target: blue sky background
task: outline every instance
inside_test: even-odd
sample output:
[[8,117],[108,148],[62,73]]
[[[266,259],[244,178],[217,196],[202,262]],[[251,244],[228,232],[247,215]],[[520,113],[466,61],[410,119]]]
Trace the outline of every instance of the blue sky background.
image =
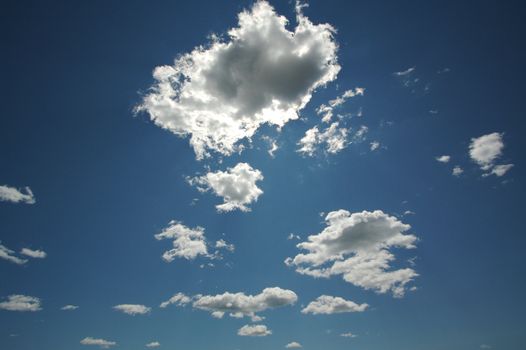
[[[133,115],[133,109],[152,82],[151,72],[155,66],[172,63],[174,57],[206,41],[206,35],[236,26],[236,15],[253,2],[110,1],[65,2],[4,2],[0,16],[1,72],[0,183],[16,187],[30,186],[37,200],[35,205],[0,202],[0,241],[15,251],[27,246],[45,250],[49,257],[20,266],[0,259],[0,298],[19,293],[42,298],[42,312],[0,312],[0,347],[7,349],[81,349],[80,339],[90,336],[118,341],[117,348],[140,349],[150,341],[159,340],[162,349],[280,349],[295,339],[306,349],[479,349],[483,343],[495,349],[521,350],[526,342],[524,231],[524,117],[525,7],[519,1],[396,1],[310,1],[305,13],[314,23],[331,23],[338,31],[340,73],[337,81],[318,91],[301,114],[307,121],[290,121],[280,133],[264,126],[253,139],[253,148],[222,160],[197,161],[187,141],[155,126],[145,114]],[[417,290],[400,299],[348,284],[337,275],[325,281],[298,274],[282,262],[298,253],[297,241],[286,239],[291,231],[304,239],[325,227],[319,213],[342,209],[356,211],[379,209],[400,217],[407,209],[416,213],[402,218],[419,238],[417,249],[396,251],[398,263],[416,256]],[[192,307],[159,309],[158,304],[177,292],[189,294],[219,294],[227,291],[254,294],[271,285],[295,291],[300,299],[295,305],[261,313],[273,334],[264,338],[239,337],[235,331],[248,322],[233,318],[216,319]],[[319,120],[313,109],[356,85],[366,89],[365,96],[352,99],[342,109],[349,112],[364,110],[359,123],[369,126],[367,142],[355,144],[335,155],[306,158],[296,152],[298,139]],[[262,171],[265,179],[257,184],[264,192],[249,212],[217,213],[214,206],[221,200],[212,194],[200,194],[183,179],[203,170],[208,163],[215,171],[242,161]],[[192,227],[203,226],[210,241],[223,238],[237,247],[213,268],[199,268],[206,260],[164,262],[160,257],[171,243],[153,239],[174,218]],[[470,139],[493,132],[504,132],[504,160],[516,165],[503,177],[484,177],[467,152]],[[303,315],[299,310],[322,293],[372,305],[366,312],[331,315]],[[151,305],[151,314],[131,317],[110,309],[121,302]],[[414,92],[392,74],[412,67],[420,81]],[[267,154],[263,134],[277,135],[280,148],[273,159]],[[271,1],[277,12],[293,19],[295,5],[286,1]],[[459,164],[466,171],[459,177],[451,176],[451,166]],[[434,159],[443,153],[455,159],[445,166]],[[368,149],[371,140],[378,140],[383,147],[374,153]],[[73,313],[59,310],[64,304],[80,305]],[[351,331],[359,336],[348,340],[338,334]]]

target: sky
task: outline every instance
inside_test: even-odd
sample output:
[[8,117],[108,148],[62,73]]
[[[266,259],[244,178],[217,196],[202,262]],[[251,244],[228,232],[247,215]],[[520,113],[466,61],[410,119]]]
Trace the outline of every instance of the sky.
[[313,1],[104,1],[68,2],[59,0],[6,2],[1,12],[0,201],[0,344],[2,349],[172,349],[259,350],[282,349],[495,349],[520,350],[526,343],[526,270],[524,225],[524,103],[526,7],[518,1]]

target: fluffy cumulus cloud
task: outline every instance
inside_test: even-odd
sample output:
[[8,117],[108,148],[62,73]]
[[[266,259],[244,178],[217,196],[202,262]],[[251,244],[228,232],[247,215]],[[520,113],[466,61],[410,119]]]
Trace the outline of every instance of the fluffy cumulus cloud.
[[141,315],[149,313],[151,310],[151,308],[144,305],[136,304],[119,304],[121,305],[112,306],[114,310],[122,312],[126,314],[134,316],[135,315]]
[[455,166],[452,171],[452,175],[458,177],[463,174],[464,170],[459,166]]
[[116,342],[98,338],[86,337],[80,341],[80,344],[85,345],[91,345],[98,346],[102,348],[109,348],[116,345],[117,344]]
[[223,204],[216,205],[218,212],[227,212],[238,209],[245,212],[252,210],[247,206],[256,200],[263,192],[256,184],[257,181],[263,180],[263,175],[259,170],[252,168],[248,163],[238,163],[235,167],[229,168],[225,171],[209,172],[205,175],[187,179],[191,185],[197,186],[198,190],[202,192],[211,191],[218,196],[223,198]]
[[160,303],[160,308],[165,308],[169,306],[170,305],[174,304],[178,306],[183,306],[191,302],[192,298],[182,293],[178,293],[174,295],[171,298],[164,302]]
[[345,210],[337,210],[327,214],[325,220],[327,226],[321,233],[309,236],[306,242],[299,243],[297,247],[307,252],[285,260],[286,265],[295,267],[297,272],[315,277],[322,277],[327,278],[333,275],[342,275],[344,280],[362,288],[375,290],[380,293],[392,292],[397,297],[403,296],[406,290],[406,285],[416,277],[417,273],[411,268],[392,269],[390,264],[395,258],[391,248],[403,248],[408,249],[415,248],[416,236],[405,233],[410,229],[409,225],[403,223],[396,218],[378,210],[371,212],[367,211],[352,213]]
[[284,347],[288,349],[293,349],[302,348],[302,345],[299,343],[294,341],[294,342],[289,343]]
[[23,259],[15,255],[17,254],[12,250],[1,244],[0,245],[0,259],[3,259],[15,264],[22,265],[26,263],[27,263],[27,259]]
[[256,336],[260,337],[265,336],[272,334],[272,331],[268,329],[266,325],[245,325],[238,330],[238,335],[243,336]]
[[448,155],[441,155],[443,156],[439,156],[435,158],[438,162],[444,163],[448,163],[450,161],[451,157]]
[[246,317],[250,317],[255,321],[260,320],[256,313],[264,311],[268,309],[276,308],[294,304],[297,300],[297,296],[293,291],[279,288],[278,286],[271,288],[265,288],[260,294],[254,295],[247,295],[243,293],[231,293],[227,292],[217,295],[202,295],[196,296],[192,307],[210,312],[215,318],[222,318],[226,312],[232,317],[239,318]]
[[23,255],[33,258],[37,258],[41,259],[46,257],[47,255],[47,253],[41,250],[34,250],[27,248],[23,248],[20,253]]
[[341,313],[358,312],[362,312],[366,310],[369,305],[365,303],[361,304],[358,304],[352,301],[346,300],[340,297],[336,297],[324,295],[322,295],[315,300],[309,303],[306,307],[300,311],[305,314],[309,313],[312,314],[330,314]]
[[486,172],[485,175],[487,176],[492,174],[500,177],[507,173],[513,166],[513,164],[506,164],[496,165],[495,161],[501,157],[504,146],[503,139],[503,134],[495,132],[488,134],[475,138],[472,138],[469,147],[469,154],[472,160],[477,163],[482,170]]
[[257,1],[251,9],[241,12],[238,17],[238,26],[229,30],[226,37],[213,36],[208,44],[197,47],[191,52],[180,56],[173,65],[159,66],[152,72],[156,82],[136,110],[146,111],[155,124],[181,137],[189,136],[191,144],[199,160],[210,155],[210,150],[227,156],[241,150],[240,140],[250,139],[261,125],[266,124],[282,127],[289,121],[298,118],[298,113],[309,101],[315,89],[335,79],[340,69],[337,60],[337,45],[333,37],[334,29],[328,24],[313,24],[301,11],[302,6],[297,6],[296,27],[287,30],[288,20],[277,14],[271,5],[265,1]]
[[7,300],[0,302],[0,309],[11,311],[30,312],[41,311],[41,303],[40,299],[35,297],[22,295],[11,295],[7,297]]
[[0,185],[0,201],[5,201],[9,202],[18,203],[34,204],[36,201],[32,191],[29,187],[25,187],[23,191],[16,188],[10,187],[6,185]]
[[170,262],[177,258],[184,258],[188,260],[192,260],[201,255],[204,256],[209,256],[206,242],[204,234],[204,228],[200,227],[190,228],[186,226],[181,222],[173,220],[169,224],[163,231],[153,236],[158,240],[168,239],[173,241],[173,249],[164,252],[162,256],[163,260]]
[[151,348],[155,348],[160,347],[161,344],[157,341],[153,341],[155,342],[151,342],[145,345],[146,347]]
[[349,142],[348,139],[349,129],[344,127],[340,127],[339,122],[334,122],[328,127],[320,131],[320,129],[316,126],[306,131],[304,136],[298,143],[299,148],[298,152],[307,156],[313,156],[318,148],[319,145],[325,145],[325,151],[331,154],[335,154],[346,148]]

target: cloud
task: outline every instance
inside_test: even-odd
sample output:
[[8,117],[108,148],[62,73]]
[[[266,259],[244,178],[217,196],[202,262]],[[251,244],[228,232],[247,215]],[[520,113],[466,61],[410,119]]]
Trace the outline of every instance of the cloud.
[[7,301],[0,302],[0,309],[11,311],[30,312],[35,312],[41,310],[41,303],[40,299],[35,297],[22,295],[11,295],[7,297]]
[[464,171],[460,166],[455,166],[452,171],[452,175],[457,176],[457,177],[461,175]]
[[217,241],[216,242],[215,247],[218,249],[225,249],[231,252],[232,252],[236,249],[235,248],[234,244],[230,244],[225,241],[226,240],[221,239]]
[[0,201],[6,201],[15,203],[19,203],[34,204],[36,200],[33,193],[29,187],[24,188],[26,193],[24,193],[20,190],[6,185],[0,185]]
[[85,345],[93,345],[98,346],[102,348],[108,348],[117,344],[116,342],[107,340],[94,338],[90,337],[86,337],[80,341],[80,344]]
[[162,257],[166,262],[170,262],[177,258],[184,258],[188,260],[192,260],[201,255],[204,256],[209,257],[204,233],[205,229],[201,227],[190,228],[186,226],[181,222],[173,220],[168,225],[162,232],[157,234],[154,236],[157,240],[172,239],[174,248],[163,253]]
[[504,148],[504,144],[502,139],[504,134],[495,132],[488,134],[476,138],[472,138],[469,147],[469,154],[472,160],[477,163],[482,170],[486,172],[483,176],[495,175],[500,177],[507,173],[515,164],[494,165],[496,160],[501,157]]
[[288,349],[298,348],[302,348],[302,345],[300,343],[296,342],[292,342],[290,343],[289,343],[284,347]]
[[160,347],[161,344],[157,341],[153,341],[155,342],[151,342],[145,345],[145,346],[149,348],[153,348]]
[[197,187],[199,191],[204,192],[210,190],[218,196],[223,198],[223,204],[216,205],[216,209],[220,212],[228,212],[238,209],[245,212],[252,210],[247,206],[257,200],[263,192],[256,184],[257,181],[263,180],[264,177],[260,171],[251,167],[248,163],[238,163],[235,167],[229,168],[225,171],[209,172],[205,175],[199,177],[189,178],[188,182],[192,185]]
[[410,74],[415,71],[416,67],[411,67],[406,70],[392,73],[397,76],[406,76]]
[[191,52],[180,56],[173,65],[156,67],[153,73],[156,82],[136,110],[146,111],[155,124],[181,137],[190,136],[190,142],[199,160],[210,155],[210,150],[227,156],[242,149],[238,141],[251,138],[261,125],[267,124],[281,127],[291,120],[298,119],[298,113],[309,101],[315,89],[335,80],[340,68],[337,62],[337,44],[333,38],[334,29],[328,24],[313,24],[301,11],[301,6],[297,8],[296,27],[291,31],[286,28],[288,21],[285,17],[278,15],[266,1],[257,1],[251,9],[240,13],[238,17],[238,27],[230,29],[225,39],[215,35],[208,44],[197,47]]
[[357,96],[363,96],[366,89],[357,87],[353,90],[351,89],[346,91],[340,96],[334,99],[329,101],[328,105],[324,104],[320,105],[316,110],[317,114],[322,116],[322,122],[326,123],[330,122],[333,116],[334,109],[339,106],[343,105],[348,99]]
[[263,325],[245,325],[238,330],[238,335],[243,336],[256,336],[260,337],[265,336],[272,334],[271,330],[267,329],[267,326]]
[[298,152],[307,156],[313,156],[317,150],[319,145],[325,144],[325,151],[331,154],[335,154],[346,148],[349,143],[348,139],[349,129],[339,126],[339,122],[335,122],[321,132],[317,126],[316,126],[306,131],[304,136],[298,143],[299,148]]
[[14,251],[1,244],[0,245],[0,259],[3,259],[19,265],[23,265],[23,264],[27,263],[28,259],[22,259],[16,256]]
[[150,312],[151,308],[144,305],[136,304],[121,304],[119,305],[113,306],[113,309],[124,313],[133,316],[139,314],[146,314]]
[[321,314],[332,314],[339,313],[358,312],[362,312],[366,310],[369,305],[365,303],[361,304],[357,304],[354,302],[346,300],[340,297],[336,297],[324,295],[322,295],[315,300],[309,303],[301,312],[305,314],[309,313],[314,315]]
[[326,226],[321,233],[309,236],[307,241],[298,244],[297,247],[306,251],[284,261],[287,265],[295,267],[297,272],[315,277],[327,278],[333,275],[342,275],[344,280],[365,289],[372,289],[379,293],[392,292],[394,296],[399,297],[404,296],[406,284],[413,280],[418,274],[411,268],[390,269],[390,262],[396,259],[390,248],[413,249],[417,240],[416,236],[404,233],[410,229],[410,225],[404,224],[396,218],[378,210],[372,212],[366,211],[351,213],[345,210],[339,210],[328,213],[325,218]]
[[435,158],[438,162],[444,163],[448,163],[450,161],[451,157],[448,155],[441,155],[443,156],[439,156]]
[[160,308],[165,308],[170,305],[173,304],[180,306],[184,306],[192,301],[192,298],[189,297],[182,293],[178,293],[174,295],[170,298],[170,299],[160,304]]
[[255,295],[247,295],[243,293],[233,293],[227,292],[217,295],[198,295],[193,303],[194,308],[211,312],[214,317],[221,318],[226,313],[235,318],[250,317],[256,320],[261,319],[256,316],[256,313],[271,309],[294,304],[297,300],[297,296],[293,291],[279,288],[280,287],[266,288],[259,294]]
[[28,256],[32,258],[45,258],[47,255],[47,253],[41,250],[34,250],[27,248],[23,248],[20,253],[24,255]]
[[79,306],[75,305],[66,305],[62,307],[61,310],[66,311],[71,311],[75,310],[79,308]]
[[350,332],[346,332],[348,333],[344,333],[340,334],[341,337],[352,338],[354,338],[358,336]]

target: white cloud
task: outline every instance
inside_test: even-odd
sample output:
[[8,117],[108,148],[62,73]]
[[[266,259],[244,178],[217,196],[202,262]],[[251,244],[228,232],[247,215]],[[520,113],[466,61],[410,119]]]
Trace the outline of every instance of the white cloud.
[[243,336],[256,336],[260,337],[265,336],[272,334],[271,330],[267,329],[267,326],[263,325],[245,325],[238,330],[238,335]]
[[299,240],[302,238],[298,235],[293,234],[295,233],[290,233],[287,238],[288,240],[292,240],[294,239]]
[[469,148],[469,152],[471,159],[479,165],[482,170],[486,172],[483,176],[495,175],[499,177],[505,175],[515,164],[508,164],[496,165],[495,161],[501,157],[504,148],[503,137],[503,133],[494,132],[489,134],[484,135],[477,138],[472,138]]
[[301,13],[301,6],[297,8],[297,26],[290,32],[286,27],[288,19],[278,15],[266,1],[257,1],[249,11],[239,13],[238,27],[230,29],[226,38],[214,36],[209,44],[200,46],[177,59],[173,65],[156,67],[153,73],[156,83],[137,108],[138,111],[146,111],[157,125],[181,137],[190,136],[190,143],[199,159],[210,155],[211,150],[227,156],[240,150],[239,141],[251,138],[261,125],[268,124],[281,127],[289,121],[298,118],[298,113],[309,101],[315,89],[335,79],[340,69],[337,60],[337,45],[333,38],[334,29],[328,24],[314,24]]
[[161,303],[160,306],[161,308],[165,308],[171,304],[175,304],[179,306],[183,306],[191,302],[192,300],[191,298],[182,293],[178,293],[174,295],[167,301]]
[[215,247],[218,249],[225,249],[231,252],[232,252],[236,249],[235,248],[234,244],[230,244],[225,241],[226,240],[221,239],[217,241],[216,242]]
[[435,158],[438,162],[444,163],[448,163],[450,161],[451,157],[448,155],[441,155],[443,156],[439,156]]
[[41,310],[41,302],[39,298],[30,296],[20,295],[11,295],[7,297],[7,301],[0,302],[0,309],[11,311],[15,311],[26,312],[26,311],[33,312]]
[[119,311],[132,316],[139,314],[146,314],[150,312],[151,308],[144,305],[136,304],[121,304],[119,305],[113,306],[113,310]]
[[193,307],[199,309],[211,312],[214,317],[221,318],[226,313],[235,318],[250,317],[254,320],[258,320],[256,313],[270,309],[294,304],[297,300],[297,296],[293,291],[279,288],[278,286],[271,288],[265,288],[260,294],[254,295],[247,295],[243,293],[231,293],[227,292],[217,295],[198,295],[193,303]]
[[19,203],[34,204],[36,201],[32,191],[28,186],[24,188],[26,193],[24,193],[20,190],[6,185],[0,185],[0,201],[6,201],[15,203]]
[[79,306],[75,305],[66,305],[62,307],[61,310],[66,311],[71,311],[75,310],[79,308]]
[[23,265],[23,264],[27,263],[28,259],[22,259],[16,256],[14,251],[1,244],[0,245],[0,259],[3,259],[19,265]]
[[341,337],[352,338],[354,338],[358,336],[350,332],[346,332],[348,333],[344,333],[340,334]]
[[289,343],[284,347],[288,349],[295,348],[302,348],[302,345],[299,343],[294,341],[294,342]]
[[47,255],[47,253],[41,250],[34,250],[27,248],[23,248],[20,253],[24,255],[28,256],[32,258],[45,258]]
[[318,115],[323,115],[322,122],[326,123],[330,122],[333,116],[334,108],[342,105],[350,98],[357,96],[363,96],[365,89],[357,87],[353,90],[351,89],[346,91],[340,96],[334,99],[329,101],[328,105],[324,104],[320,105],[316,110]]
[[362,312],[366,310],[369,305],[365,303],[361,304],[357,304],[352,301],[346,300],[340,297],[335,297],[326,295],[322,295],[315,300],[309,303],[301,312],[305,314],[309,313],[314,314],[332,314],[339,313],[358,312]]
[[452,175],[457,176],[457,177],[461,175],[464,171],[460,166],[455,166],[452,171]]
[[188,260],[192,260],[201,255],[207,257],[209,256],[204,233],[204,228],[200,227],[190,228],[186,226],[181,222],[172,220],[166,228],[160,233],[153,236],[158,240],[169,239],[173,240],[173,246],[174,248],[163,253],[162,257],[165,261],[170,262],[177,258],[184,258]]
[[153,348],[160,347],[161,344],[157,341],[153,341],[155,342],[151,342],[145,345],[145,346],[149,348]]
[[410,74],[414,71],[415,71],[416,67],[411,67],[406,70],[393,73],[394,75],[399,76],[406,76]]
[[89,337],[86,337],[80,341],[80,344],[85,345],[93,345],[98,346],[102,348],[108,348],[117,344],[116,342],[107,340]]
[[374,141],[370,143],[370,150],[373,151],[377,150],[380,146],[380,143],[378,141]]
[[346,148],[349,143],[348,139],[349,129],[339,126],[339,122],[335,122],[321,132],[316,126],[306,131],[305,135],[298,143],[299,147],[298,152],[308,156],[313,156],[319,145],[325,144],[325,151],[328,153],[335,154]]
[[252,210],[247,206],[256,200],[263,192],[256,184],[257,181],[263,180],[264,177],[260,171],[251,167],[248,163],[238,163],[235,167],[229,168],[225,171],[209,172],[205,175],[188,179],[189,183],[198,187],[201,192],[212,190],[214,194],[223,198],[223,204],[216,205],[216,209],[220,212],[228,212],[237,209],[246,212]]
[[408,249],[415,248],[416,236],[404,233],[410,229],[410,225],[404,224],[395,217],[386,214],[380,210],[351,213],[345,210],[339,210],[328,213],[325,220],[327,226],[321,233],[309,236],[308,241],[300,243],[296,247],[306,251],[284,261],[287,265],[295,267],[297,272],[315,277],[322,277],[327,278],[333,275],[343,275],[344,280],[362,288],[374,290],[379,293],[392,292],[394,296],[401,297],[405,292],[405,286],[418,275],[412,268],[390,269],[390,262],[396,259],[390,248],[403,248]]

